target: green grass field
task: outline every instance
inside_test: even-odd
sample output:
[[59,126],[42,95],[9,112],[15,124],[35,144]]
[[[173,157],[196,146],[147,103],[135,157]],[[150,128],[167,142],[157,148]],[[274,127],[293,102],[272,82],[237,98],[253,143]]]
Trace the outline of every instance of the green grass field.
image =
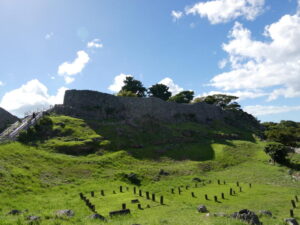
[[[258,141],[245,132],[230,127],[219,129],[221,125],[215,124],[208,128],[191,124],[183,124],[179,127],[165,126],[158,127],[165,132],[157,131],[155,126],[142,132],[139,129],[135,131],[126,126],[117,128],[108,124],[94,124],[70,117],[52,116],[55,129],[60,129],[60,135],[45,141],[35,143],[29,146],[17,142],[0,145],[0,225],[29,224],[25,217],[33,215],[42,217],[39,224],[51,225],[76,224],[122,224],[160,225],[164,224],[181,225],[236,225],[245,223],[230,218],[210,216],[197,212],[197,206],[201,204],[206,205],[210,213],[223,213],[230,214],[245,208],[257,212],[261,210],[270,210],[273,214],[272,218],[264,216],[260,217],[263,224],[270,225],[284,224],[283,219],[289,217],[289,211],[292,207],[290,202],[296,194],[300,196],[300,182],[293,178],[288,168],[268,163],[269,158],[262,150],[267,143]],[[61,154],[62,145],[87,146],[94,138],[100,140],[94,153],[81,155]],[[97,212],[107,218],[107,222],[89,219],[89,216],[93,214],[78,196],[82,191],[96,207]],[[134,172],[141,181],[141,185],[135,187],[143,191],[143,198],[133,194],[133,184],[124,176]],[[131,210],[131,215],[109,218],[109,212],[122,209],[122,202]],[[72,209],[76,215],[71,218],[56,218],[55,212],[62,209]],[[239,140],[227,140],[223,138],[214,138],[231,133],[239,133]],[[28,210],[22,214],[14,216],[6,215],[11,209]],[[145,191],[156,194],[156,201],[146,200]],[[295,210],[295,217],[300,220],[300,202]],[[144,209],[138,209],[136,204],[130,202],[137,198]],[[194,177],[202,179],[205,185],[201,182],[195,187]],[[231,187],[237,192],[233,197],[228,194]],[[159,175],[161,169],[169,173],[169,176]],[[159,203],[160,196],[164,196],[164,206]],[[299,156],[295,155],[292,160],[299,162]],[[242,188],[242,193],[236,185],[237,180]],[[120,194],[119,185],[124,187],[124,192]],[[105,196],[100,196],[100,190],[105,190]],[[177,188],[181,186],[182,192],[179,196]],[[91,197],[90,191],[95,191],[95,197]],[[214,196],[218,197],[219,202],[214,202]],[[148,131],[153,134],[147,140]],[[225,199],[221,199],[221,193],[225,193]],[[208,194],[209,200],[205,200],[204,194]],[[173,187],[176,194],[170,193]],[[220,186],[216,180],[221,180]],[[113,135],[118,131],[120,135]],[[195,198],[190,193],[194,192]],[[64,126],[59,125],[63,122]]]

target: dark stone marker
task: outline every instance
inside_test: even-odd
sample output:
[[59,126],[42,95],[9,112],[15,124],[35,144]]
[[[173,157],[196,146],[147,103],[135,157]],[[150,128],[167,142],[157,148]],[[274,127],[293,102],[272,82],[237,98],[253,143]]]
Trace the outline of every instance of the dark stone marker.
[[238,182],[236,184],[239,188],[239,182]]
[[174,189],[172,187],[171,192],[173,195],[174,193]]
[[136,194],[136,187],[133,188],[133,193]]
[[124,202],[122,205],[122,210],[125,210],[126,208],[126,204]]
[[146,192],[146,197],[149,201],[150,197],[149,192]]
[[208,197],[207,193],[206,195],[205,193],[205,199],[208,200],[209,200]]
[[242,191],[242,187],[240,185],[239,190],[241,193]]
[[298,197],[299,196],[295,195],[295,199],[297,203],[299,200],[298,201]]
[[178,188],[178,190],[179,196],[181,194],[181,190],[179,186]]
[[120,187],[120,191],[122,194],[123,190],[123,187],[121,185]]
[[104,191],[105,190],[101,190],[101,196],[105,196]]
[[234,190],[233,192],[234,196],[236,193]]
[[218,202],[217,196],[214,196],[214,201],[217,202]]
[[139,196],[142,197],[142,190],[139,190]]
[[84,197],[83,193],[80,193],[79,195],[81,199],[84,199]]
[[163,205],[164,205],[164,197],[162,195],[160,198],[160,204]]
[[190,189],[189,188],[188,184],[186,187],[186,190]]
[[131,200],[131,203],[139,203],[139,200],[138,199],[135,199]]
[[113,194],[116,194],[116,192],[117,191],[113,190]]
[[152,201],[156,202],[155,201],[155,194],[153,192],[152,197]]
[[194,193],[195,192],[191,192],[192,197],[196,198],[194,197],[196,197]]
[[223,199],[225,199],[225,197],[224,193],[221,193],[222,200]]
[[223,181],[224,186],[226,183],[226,181]]
[[126,190],[129,191],[129,187],[126,187]]
[[199,187],[198,186],[197,182],[196,184],[195,182],[195,188]]
[[220,186],[220,180],[217,181]]
[[130,210],[128,209],[124,209],[126,210],[122,210],[109,212],[109,214],[111,217],[119,215],[125,215],[130,214]]
[[147,208],[150,208],[150,205],[148,203]]
[[253,187],[252,186],[251,182],[250,184],[249,182],[249,188]]
[[294,216],[294,212],[293,209],[290,209],[290,215],[293,219]]
[[138,209],[142,210],[141,204],[136,205],[138,206]]
[[233,190],[234,189],[230,188],[230,193],[231,197],[233,194]]
[[94,191],[91,191],[91,197],[94,197]]
[[291,205],[292,203],[293,208],[296,208],[296,204],[294,200],[291,200]]

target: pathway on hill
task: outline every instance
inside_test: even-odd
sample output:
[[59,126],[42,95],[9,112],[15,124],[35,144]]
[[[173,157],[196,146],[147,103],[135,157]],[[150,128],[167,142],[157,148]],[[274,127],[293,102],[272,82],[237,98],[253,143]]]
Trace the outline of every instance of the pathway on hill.
[[18,121],[13,124],[10,126],[0,134],[0,143],[1,141],[10,140],[16,140],[20,133],[24,130],[26,130],[32,126],[34,126],[43,116],[45,112],[46,111],[41,111],[26,117],[21,121]]

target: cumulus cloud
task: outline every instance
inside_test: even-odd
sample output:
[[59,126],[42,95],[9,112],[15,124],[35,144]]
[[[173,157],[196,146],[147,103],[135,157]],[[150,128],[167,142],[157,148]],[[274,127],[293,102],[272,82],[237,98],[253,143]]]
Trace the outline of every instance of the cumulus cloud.
[[223,50],[228,53],[228,60],[231,67],[230,71],[216,75],[211,81],[211,85],[224,91],[243,90],[272,89],[267,100],[273,100],[281,96],[288,98],[296,97],[300,97],[300,28],[300,14],[293,15],[285,15],[276,22],[265,27],[264,35],[270,40],[264,41],[260,41],[254,40],[251,36],[251,31],[247,29],[241,24],[236,22],[230,33],[230,41],[223,45]]
[[247,112],[256,116],[261,116],[273,114],[277,114],[290,112],[295,111],[300,111],[300,106],[267,106],[259,105],[255,105],[253,106],[248,106],[244,107],[244,110]]
[[54,35],[54,34],[55,33],[51,32],[47,34],[46,33],[45,38],[46,40],[50,40]]
[[183,13],[184,12],[179,11],[175,11],[174,9],[171,13],[171,15],[173,19],[174,22],[180,19],[181,17],[182,19]]
[[96,39],[92,40],[92,41],[87,43],[87,47],[90,48],[102,48],[103,46],[103,44],[102,44],[100,39]]
[[175,95],[184,90],[183,88],[176,84],[174,82],[171,78],[167,77],[165,78],[159,82],[157,83],[162,84],[163,84],[169,87],[169,91],[173,94],[171,95]]
[[212,91],[207,93],[203,93],[202,95],[196,97],[201,97],[210,95],[221,94],[229,95],[238,97],[240,98],[236,101],[241,101],[247,99],[253,99],[266,96],[268,95],[268,93],[260,91],[261,90],[258,90],[254,91],[242,91],[228,92],[216,91]]
[[3,86],[4,84],[1,80],[0,82],[0,86]]
[[57,94],[52,96],[48,94],[48,90],[46,86],[36,79],[30,81],[18,88],[8,92],[1,98],[0,106],[15,115],[21,117],[23,117],[25,113],[29,112],[33,110],[42,109],[51,105],[58,104],[62,104],[65,91],[68,89],[64,87],[58,88]]
[[132,75],[128,74],[127,75],[122,73],[118,75],[114,78],[114,80],[113,84],[112,84],[107,88],[111,91],[115,93],[119,92],[124,85],[124,81],[126,78],[127,77],[132,77]]
[[65,62],[60,65],[58,69],[58,74],[65,77],[65,81],[68,84],[74,81],[75,79],[73,76],[81,72],[89,61],[90,60],[89,55],[84,51],[82,50],[77,52],[77,58],[72,62]]
[[205,17],[209,20],[211,24],[225,23],[235,19],[239,17],[243,17],[248,20],[254,20],[258,15],[262,13],[264,4],[264,0],[211,0],[213,1],[201,2],[196,4],[191,7],[186,7],[186,14],[191,14],[195,15],[197,14],[201,17]]

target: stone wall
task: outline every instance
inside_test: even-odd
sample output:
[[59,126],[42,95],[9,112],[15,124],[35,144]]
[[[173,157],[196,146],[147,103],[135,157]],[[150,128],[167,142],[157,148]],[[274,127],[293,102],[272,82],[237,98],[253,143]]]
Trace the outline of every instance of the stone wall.
[[226,114],[225,112],[218,107],[204,103],[188,104],[180,104],[172,102],[166,102],[160,99],[156,98],[120,97],[95,91],[79,90],[70,90],[66,91],[63,105],[57,106],[53,109],[57,113],[78,117],[99,120],[108,120],[110,119],[115,120],[136,121],[142,119],[144,120],[148,118],[168,122],[176,122],[187,121],[205,122],[213,120],[222,120]]

